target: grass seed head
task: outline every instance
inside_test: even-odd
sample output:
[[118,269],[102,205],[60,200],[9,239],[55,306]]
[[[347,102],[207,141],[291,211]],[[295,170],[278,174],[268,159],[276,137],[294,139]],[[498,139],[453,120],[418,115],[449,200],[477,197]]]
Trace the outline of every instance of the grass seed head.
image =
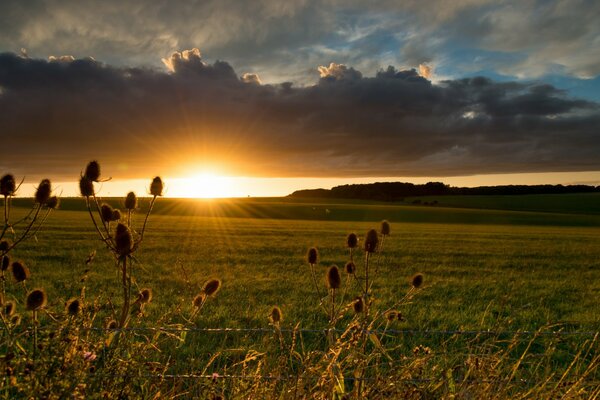
[[381,235],[386,236],[390,234],[390,224],[387,220],[383,220],[381,223],[381,229],[380,231]]
[[221,285],[221,281],[218,279],[209,279],[204,285],[202,291],[208,296],[214,296],[220,289]]
[[140,292],[138,296],[140,303],[145,304],[150,303],[152,300],[152,289],[148,288],[143,288]]
[[157,176],[152,181],[150,188],[150,193],[154,196],[162,196],[163,194],[163,190],[164,186],[163,182],[161,178]]
[[309,264],[313,265],[317,264],[318,260],[318,250],[314,247],[310,247],[307,253],[307,260]]
[[341,278],[338,267],[336,265],[332,265],[328,270],[326,276],[327,284],[330,289],[339,289],[341,285]]
[[58,197],[56,196],[51,196],[46,203],[47,207],[50,209],[57,209],[59,205],[60,202]]
[[192,302],[194,307],[198,308],[203,304],[206,299],[206,293],[202,292],[200,293],[194,297],[193,302]]
[[14,313],[16,309],[16,305],[14,301],[8,301],[3,305],[4,309],[4,313],[5,317],[11,317]]
[[16,190],[16,182],[14,176],[11,174],[5,174],[0,180],[0,194],[6,197],[7,196],[13,196]]
[[30,271],[28,267],[23,263],[19,261],[14,261],[16,262],[13,262],[11,267],[12,273],[14,278],[17,283],[22,282],[26,280],[31,276]]
[[43,179],[38,186],[35,195],[35,201],[40,204],[46,204],[50,198],[51,196],[52,189],[50,180],[46,179]]
[[128,210],[135,210],[137,207],[137,197],[134,192],[129,192],[126,197],[125,202],[125,208]]
[[133,238],[130,229],[125,225],[121,223],[118,223],[116,228],[115,239],[116,251],[120,256],[124,256],[130,254],[132,250],[133,246]]
[[414,288],[418,288],[422,286],[424,279],[424,277],[422,273],[417,273],[411,278],[412,284],[412,285]]
[[28,295],[26,301],[26,309],[30,311],[35,311],[40,309],[46,306],[47,302],[47,297],[46,292],[42,289],[33,289]]
[[356,234],[354,233],[350,233],[347,237],[347,247],[348,247],[352,249],[357,247],[358,245],[358,238]]
[[84,176],[88,179],[93,182],[98,182],[99,180],[101,171],[99,163],[95,160],[89,162],[86,168]]
[[108,222],[112,221],[113,219],[113,208],[108,204],[104,203],[103,205],[102,203],[100,210],[101,210],[101,214],[103,221]]
[[353,308],[356,314],[361,313],[364,311],[364,302],[362,297],[356,297],[353,303]]
[[282,317],[282,312],[280,308],[278,306],[274,306],[271,312],[270,317],[271,321],[276,324],[281,322],[283,315]]
[[354,274],[356,271],[356,266],[354,262],[352,261],[348,261],[345,265],[345,270],[347,274]]
[[68,315],[74,316],[78,315],[81,310],[81,303],[79,299],[78,298],[74,298],[70,300],[69,300],[66,305],[66,311]]
[[94,182],[85,176],[81,176],[79,184],[80,190],[81,195],[85,197],[90,197],[95,195],[93,183]]
[[377,251],[377,248],[379,240],[378,234],[376,230],[372,229],[367,232],[364,245],[365,252],[369,253],[373,253]]

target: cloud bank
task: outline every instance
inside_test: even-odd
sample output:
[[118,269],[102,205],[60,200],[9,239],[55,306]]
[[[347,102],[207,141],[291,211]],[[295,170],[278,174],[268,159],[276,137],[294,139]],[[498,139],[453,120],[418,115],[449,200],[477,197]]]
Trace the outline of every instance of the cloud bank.
[[163,61],[169,72],[145,67],[125,67],[108,65],[91,58],[52,57],[47,60],[9,53],[0,54],[0,134],[3,152],[0,162],[2,170],[33,176],[50,171],[58,176],[72,178],[89,159],[97,158],[124,178],[146,177],[149,171],[168,173],[182,164],[219,162],[232,163],[232,173],[269,176],[444,176],[489,173],[600,170],[600,104],[575,97],[546,83],[502,82],[480,77],[432,82],[425,77],[432,71],[400,70],[391,66],[367,77],[351,66],[335,63],[317,68],[321,77],[312,85],[297,87],[290,83],[263,84],[257,74],[239,74],[227,61],[205,62],[197,49],[174,53]]

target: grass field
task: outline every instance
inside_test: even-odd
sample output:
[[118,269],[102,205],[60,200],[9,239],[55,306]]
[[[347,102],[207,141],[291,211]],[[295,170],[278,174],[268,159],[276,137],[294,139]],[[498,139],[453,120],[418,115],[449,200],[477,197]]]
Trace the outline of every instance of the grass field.
[[[208,277],[222,278],[223,286],[217,297],[206,306],[206,312],[194,323],[197,327],[268,328],[268,315],[274,305],[280,306],[284,315],[283,328],[325,329],[328,317],[319,309],[305,257],[307,247],[316,246],[320,253],[319,278],[324,287],[324,273],[331,264],[343,266],[349,257],[345,242],[348,233],[356,232],[362,240],[367,229],[378,228],[383,217],[391,221],[392,231],[378,262],[380,266],[374,285],[375,306],[384,309],[403,297],[410,287],[410,277],[417,272],[425,274],[425,284],[413,301],[403,305],[400,310],[407,321],[395,323],[394,328],[409,331],[469,330],[478,331],[530,331],[547,325],[557,330],[584,332],[600,330],[600,315],[597,311],[600,290],[600,216],[592,215],[375,204],[360,202],[294,202],[289,199],[255,199],[204,201],[160,199],[149,223],[147,236],[134,264],[135,287],[152,287],[154,296],[138,326],[150,326],[178,323],[190,326],[183,316],[191,314],[191,301]],[[50,309],[60,309],[85,286],[87,297],[100,299],[95,325],[101,326],[111,313],[106,301],[120,304],[121,291],[117,267],[99,240],[80,199],[65,199],[62,209],[52,214],[34,241],[28,241],[11,255],[24,260],[33,272],[26,288],[43,287],[48,291]],[[191,362],[203,365],[216,349],[254,349],[261,352],[269,336],[262,333],[215,335],[190,331],[184,343],[172,348],[171,372],[189,372]],[[470,337],[460,338],[449,344],[447,335],[418,335],[395,337],[397,354],[404,354],[421,343],[439,351],[464,353],[472,343]],[[322,347],[324,338],[317,334],[305,338],[307,347]],[[23,299],[26,289],[10,284],[7,292],[16,299]],[[232,352],[214,364],[222,367],[236,359]],[[574,336],[561,345],[579,345],[584,339]],[[566,348],[562,358],[551,362],[567,364],[571,351]],[[93,250],[98,254],[87,267],[85,261]],[[359,293],[352,287],[347,295],[348,302]],[[443,362],[452,365],[453,357],[446,357]]]

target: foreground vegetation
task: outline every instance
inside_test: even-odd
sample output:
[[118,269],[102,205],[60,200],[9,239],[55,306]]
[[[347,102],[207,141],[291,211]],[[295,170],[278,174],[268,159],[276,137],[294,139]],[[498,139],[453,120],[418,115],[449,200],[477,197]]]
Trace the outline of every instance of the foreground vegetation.
[[[20,284],[8,276],[4,303],[13,302],[21,323],[3,331],[0,347],[5,374],[0,391],[4,397],[59,397],[67,395],[86,397],[192,397],[263,398],[272,397],[375,398],[404,397],[413,398],[598,397],[600,316],[595,312],[600,285],[600,231],[593,227],[521,225],[443,224],[394,222],[383,247],[370,255],[372,288],[365,289],[365,234],[370,228],[382,232],[378,222],[237,218],[216,213],[212,216],[171,215],[156,202],[158,214],[150,216],[143,243],[130,260],[131,293],[129,318],[121,323],[123,299],[122,256],[108,252],[85,211],[60,211],[48,217],[42,229],[10,255],[27,263],[32,275]],[[48,301],[42,309],[27,310],[27,295],[37,287],[45,289]],[[352,252],[358,279],[346,274],[344,267],[350,257],[347,234],[357,231],[360,242]],[[134,216],[133,228],[139,233],[150,199],[142,199]],[[333,264],[340,266],[339,289],[324,279]],[[219,278],[223,285],[208,297],[205,282]],[[311,266],[305,250],[317,245],[317,261]],[[356,296],[364,298],[369,311],[356,310]],[[146,288],[151,289],[151,299],[137,297]],[[210,331],[214,328],[233,328],[237,331]],[[421,282],[413,280],[418,272],[426,278]],[[73,312],[73,300],[79,301],[79,308]],[[16,208],[15,218],[26,210]],[[310,270],[315,270],[316,288]]]

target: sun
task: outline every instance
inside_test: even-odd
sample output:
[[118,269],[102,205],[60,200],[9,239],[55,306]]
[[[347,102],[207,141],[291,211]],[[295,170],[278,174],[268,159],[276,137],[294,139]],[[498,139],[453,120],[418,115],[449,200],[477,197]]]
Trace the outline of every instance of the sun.
[[235,188],[231,178],[215,174],[211,172],[203,172],[192,176],[175,180],[172,184],[172,196],[176,197],[199,198],[225,198],[234,196]]

